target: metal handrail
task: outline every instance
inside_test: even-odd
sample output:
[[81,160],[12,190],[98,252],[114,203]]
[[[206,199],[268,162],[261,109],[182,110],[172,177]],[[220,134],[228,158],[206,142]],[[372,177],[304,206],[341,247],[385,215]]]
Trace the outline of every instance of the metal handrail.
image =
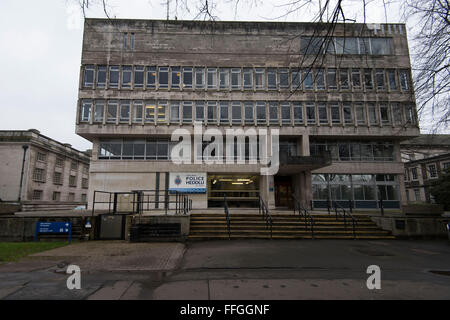
[[271,216],[268,208],[266,204],[263,199],[259,195],[259,214],[262,214],[263,219],[266,221],[266,228],[269,228],[270,226],[270,238],[272,239],[273,220]]
[[346,232],[347,230],[347,220],[346,216],[348,215],[352,220],[352,225],[353,237],[355,240],[356,236],[355,226],[357,223],[357,221],[351,213],[346,211],[336,200],[333,200],[331,201],[333,205],[333,201],[334,203],[334,207],[336,218],[336,220],[338,220],[337,215],[338,217],[338,214],[344,218],[344,226]]
[[314,238],[314,223],[315,225],[314,219],[310,213],[308,211],[294,195],[292,195],[292,197],[294,201],[294,215],[296,214],[296,210],[298,211],[299,215],[300,218],[304,217],[305,225],[305,230],[307,230],[308,220],[308,218],[310,223],[311,229],[311,235],[313,240]]
[[231,226],[229,210],[228,204],[226,199],[226,195],[224,195],[224,211],[227,224],[227,228],[229,240],[231,239]]

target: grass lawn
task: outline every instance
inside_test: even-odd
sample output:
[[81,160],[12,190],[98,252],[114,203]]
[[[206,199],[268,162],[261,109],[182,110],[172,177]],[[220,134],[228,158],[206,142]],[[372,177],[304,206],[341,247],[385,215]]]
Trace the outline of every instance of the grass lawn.
[[19,260],[19,259],[28,255],[56,248],[67,245],[67,242],[0,242],[0,263],[4,262],[15,261]]

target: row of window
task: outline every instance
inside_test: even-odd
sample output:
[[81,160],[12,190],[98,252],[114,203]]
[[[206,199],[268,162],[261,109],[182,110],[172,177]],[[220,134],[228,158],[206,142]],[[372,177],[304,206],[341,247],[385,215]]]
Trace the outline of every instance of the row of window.
[[[34,168],[33,175],[33,180],[40,183],[46,183],[46,174],[45,169],[39,168]],[[53,174],[53,183],[56,185],[63,185],[63,173],[55,171]],[[72,187],[76,187],[77,185],[77,176],[75,175],[70,175],[69,178],[69,186]],[[82,178],[82,188],[88,189],[88,179],[86,178]]]
[[345,141],[346,142],[326,141],[321,142],[312,141],[310,144],[310,155],[319,155],[327,151],[331,153],[332,160],[337,161],[394,161],[394,148],[393,144],[381,142],[356,142],[358,141],[353,142]]
[[[33,190],[32,200],[47,200],[45,199],[44,198],[44,192],[45,191],[37,189]],[[61,192],[57,191],[52,192],[52,196],[51,200],[54,201],[63,201],[63,199],[61,196]],[[75,193],[67,193],[66,199],[64,200],[72,202],[78,200],[75,196]],[[87,202],[87,194],[81,194],[79,201],[83,202]],[[46,199],[49,200],[51,199]]]
[[[47,163],[47,153],[43,152],[37,152],[36,159],[39,162]],[[63,157],[57,156],[56,155],[55,163],[55,167],[63,168],[65,163],[65,159]],[[71,165],[70,168],[75,171],[78,170],[78,162],[74,161],[71,161]],[[88,166],[83,165],[83,173],[88,175],[89,171],[89,170]]]
[[[438,178],[438,174],[437,165],[435,164],[429,164],[427,165],[426,166],[426,172],[423,173],[425,173],[427,177],[422,177],[425,179],[434,179]],[[405,181],[407,181],[411,180],[415,181],[419,180],[418,177],[418,169],[419,168],[415,167],[410,169],[406,168],[405,169]],[[450,162],[444,162],[446,163],[442,163],[442,169],[447,171],[450,167]]]
[[397,125],[410,124],[414,125],[416,121],[413,105],[396,102],[382,102],[378,103],[372,102],[342,102],[316,102],[240,101],[178,101],[106,100],[88,100],[81,100],[81,111],[79,115],[80,122],[93,123],[165,124],[170,123],[174,124],[191,123],[195,120],[210,124],[239,125],[247,124],[262,125],[272,124],[277,125],[316,124],[354,124],[387,125],[392,124]]
[[292,90],[296,91],[321,90],[359,90],[400,91],[409,92],[411,87],[410,76],[410,71],[406,69],[332,68],[306,68],[302,69],[276,68],[244,68],[191,67],[119,66],[104,66],[86,65],[84,69],[83,88],[95,88],[148,89],[174,89],[178,90],[185,89],[240,90]]
[[307,55],[316,54],[341,54],[364,55],[393,55],[394,53],[393,39],[385,37],[386,38],[376,37],[378,38],[370,37],[301,37],[301,54]]
[[370,174],[354,174],[350,175],[338,174],[312,174],[313,200],[339,200],[343,201],[348,200],[356,201],[365,200],[399,200],[399,188],[396,175]]

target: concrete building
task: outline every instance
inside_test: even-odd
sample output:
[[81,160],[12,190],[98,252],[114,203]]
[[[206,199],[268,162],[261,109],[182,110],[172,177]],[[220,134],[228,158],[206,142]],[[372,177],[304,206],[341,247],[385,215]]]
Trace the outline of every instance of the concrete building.
[[440,134],[435,135],[429,134],[423,134],[418,137],[401,142],[401,148],[402,158],[405,165],[405,183],[407,200],[412,203],[417,202],[422,202],[433,203],[434,201],[429,191],[431,186],[441,175],[443,171],[450,168],[450,135]]
[[72,148],[70,144],[64,144],[43,135],[37,130],[31,129],[27,131],[0,131],[0,199],[4,202],[17,202],[21,203],[23,211],[31,211],[43,209],[60,209],[73,208],[79,205],[86,205],[88,198],[89,174],[89,167],[90,155]]
[[[384,199],[385,207],[400,208],[406,198],[399,142],[419,135],[414,94],[410,74],[411,69],[405,24],[347,24],[252,22],[220,22],[86,19],[85,23],[76,124],[76,133],[93,142],[90,185],[89,190],[122,191],[145,189],[195,192],[192,196],[194,209],[221,206],[225,194],[231,206],[257,206],[259,196],[272,208],[292,207],[292,193],[308,206],[312,203],[315,208],[325,208],[329,199],[336,200],[346,207],[351,199],[356,208],[377,208],[379,199]],[[203,139],[186,138],[194,152],[184,157],[191,160],[191,164],[171,162],[178,139],[170,141],[177,128],[183,137],[194,134],[194,121],[200,122]],[[222,148],[208,142],[208,135],[224,134],[230,129],[243,129],[232,140],[236,146]],[[266,148],[279,157],[279,169],[269,174],[262,173],[268,166],[260,161],[264,159],[259,152]],[[217,163],[195,162],[197,154],[209,153]],[[241,150],[245,162],[219,163],[228,157],[234,160]],[[259,134],[255,141],[247,137],[253,128]],[[260,133],[260,129],[267,129],[267,140]],[[329,36],[332,27],[333,37]]]

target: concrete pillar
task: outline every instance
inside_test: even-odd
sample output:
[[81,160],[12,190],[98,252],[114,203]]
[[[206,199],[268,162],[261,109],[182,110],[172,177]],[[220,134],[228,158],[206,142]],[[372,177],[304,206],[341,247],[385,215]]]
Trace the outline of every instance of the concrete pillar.
[[303,179],[302,188],[303,199],[302,200],[303,204],[306,208],[310,207],[310,202],[312,199],[312,176],[310,171],[304,171],[302,175]]
[[275,208],[275,195],[274,178],[273,176],[261,175],[260,182],[260,193],[261,197],[265,202],[270,210]]
[[309,136],[306,134],[304,134],[303,136],[302,134],[301,152],[301,156],[309,156],[310,154]]

